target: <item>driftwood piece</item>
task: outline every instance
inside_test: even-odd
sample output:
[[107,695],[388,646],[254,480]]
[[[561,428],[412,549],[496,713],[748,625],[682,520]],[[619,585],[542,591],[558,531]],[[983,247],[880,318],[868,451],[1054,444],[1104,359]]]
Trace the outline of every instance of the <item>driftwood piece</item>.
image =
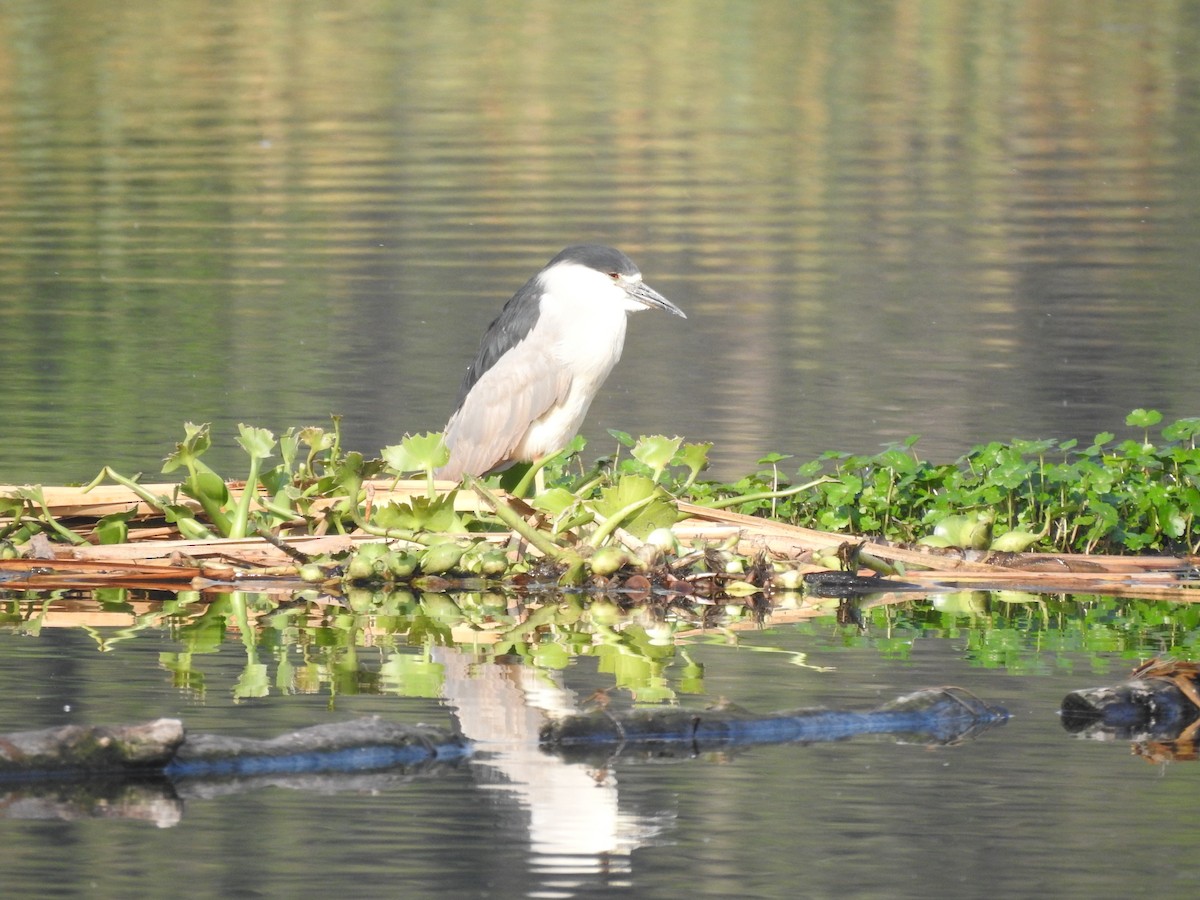
[[460,735],[446,729],[423,725],[410,726],[390,723],[374,716],[345,722],[320,725],[264,740],[207,734],[196,735],[185,740],[164,772],[173,779],[256,775],[269,772],[274,774],[375,771],[460,758],[471,754],[471,744]]
[[186,735],[179,720],[162,719],[138,725],[107,727],[70,726],[0,736],[0,818],[71,821],[96,817],[148,821],[159,827],[172,827],[183,819],[185,800],[222,796],[270,787],[325,793],[344,791],[371,793],[450,770],[467,757],[471,747],[460,735],[427,726],[402,726],[371,719],[319,726],[264,740],[208,735]]
[[[741,535],[738,547],[739,553],[750,554],[764,550],[784,556],[792,556],[808,550],[835,548],[848,541],[857,540],[853,535],[829,533],[726,510],[718,510],[691,503],[679,502],[680,512],[699,522],[736,527]],[[894,562],[931,567],[943,571],[961,571],[992,572],[1002,567],[968,559],[960,555],[940,554],[870,542],[866,549],[880,558]]]
[[466,756],[471,744],[456,732],[431,726],[405,726],[370,717],[347,722],[319,725],[266,740],[206,734],[187,735],[180,720],[164,719],[128,726],[72,726],[0,735],[0,779],[17,778],[24,780],[97,775],[163,774],[173,779],[251,775],[268,771],[278,773],[345,771],[361,772]]
[[0,736],[0,777],[33,778],[53,773],[97,774],[111,772],[137,773],[162,770],[170,763],[184,739],[183,724],[177,719],[159,719],[151,722],[126,726],[90,726],[72,725],[49,729],[12,733]]

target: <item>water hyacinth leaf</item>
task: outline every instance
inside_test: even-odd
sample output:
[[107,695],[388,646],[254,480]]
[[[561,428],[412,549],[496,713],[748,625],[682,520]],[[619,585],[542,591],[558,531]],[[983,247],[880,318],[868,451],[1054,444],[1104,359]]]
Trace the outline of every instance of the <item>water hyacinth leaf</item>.
[[586,447],[586,439],[581,435],[576,435],[559,453],[555,455],[554,459],[561,461],[578,454]]
[[239,435],[237,439],[238,444],[250,455],[252,460],[262,460],[270,457],[274,450],[276,442],[273,433],[267,429],[249,426],[244,424],[238,424]]
[[1172,538],[1178,538],[1185,534],[1188,520],[1174,504],[1164,503],[1158,507],[1158,515],[1161,531]]
[[306,426],[299,429],[296,435],[299,441],[313,450],[318,452],[332,448],[337,440],[336,426],[339,418],[335,416],[335,432],[330,432],[320,426]]
[[14,492],[16,497],[27,500],[38,508],[41,514],[37,516],[39,521],[70,543],[77,544],[87,543],[85,539],[60,523],[53,516],[45,499],[41,484],[17,488]]
[[445,465],[449,460],[449,451],[445,444],[443,434],[439,432],[431,432],[423,434],[406,435],[399,444],[386,447],[380,452],[384,462],[393,473],[400,475],[417,472],[430,472]]
[[645,476],[635,475],[627,475],[620,478],[615,485],[603,489],[597,499],[591,504],[599,514],[607,518],[617,515],[626,507],[654,496],[659,487],[654,482]]
[[1194,449],[1196,436],[1200,433],[1200,418],[1193,417],[1181,419],[1165,427],[1162,432],[1164,438],[1170,441],[1188,442],[1191,448]]
[[305,465],[305,470],[309,473],[313,473],[317,457],[323,452],[328,451],[331,464],[338,458],[340,449],[340,417],[333,416],[334,427],[333,431],[327,431],[323,428],[318,426],[307,426],[300,429],[297,433],[298,441],[309,448]]
[[120,544],[128,541],[129,528],[128,523],[137,515],[137,507],[135,506],[126,512],[109,514],[100,518],[97,522],[95,530],[97,538],[101,544]]
[[578,455],[586,446],[586,439],[581,435],[576,435],[565,447],[544,461],[544,468],[547,473],[563,468],[573,456]]
[[616,527],[622,527],[641,540],[657,529],[674,525],[681,517],[672,499],[652,479],[639,475],[623,475],[616,485],[603,489],[598,498],[589,505],[598,514],[606,519],[606,534]]
[[667,494],[662,494],[655,498],[624,525],[625,530],[637,538],[644,539],[660,528],[669,528],[679,521],[679,511]]
[[651,469],[653,475],[653,479],[657,482],[668,465],[672,462],[682,443],[682,437],[669,438],[659,435],[648,437],[642,435],[630,452],[633,457]]
[[227,485],[219,475],[206,468],[201,471],[194,471],[182,484],[180,488],[183,493],[200,503],[205,515],[221,535],[227,537],[231,536],[231,520],[226,508],[230,497]]
[[1042,455],[1047,451],[1055,447],[1056,443],[1053,439],[1048,439],[1035,441],[1022,439],[1013,439],[1010,443],[1010,447],[1016,454],[1021,455],[1038,456]]
[[882,452],[876,457],[875,464],[894,470],[899,473],[908,474],[914,471],[918,464],[917,460],[909,453],[901,449],[893,447]]
[[361,481],[374,477],[381,471],[384,465],[383,460],[366,460],[360,452],[351,451],[339,460],[331,475],[337,484],[347,487],[356,483],[361,487]]
[[182,442],[177,443],[175,450],[165,458],[161,472],[168,473],[182,466],[186,467],[189,472],[194,472],[199,464],[199,457],[205,453],[211,446],[210,426],[206,423],[199,425],[188,422],[184,424],[185,436]]
[[375,509],[372,519],[373,525],[386,530],[422,531],[444,533],[461,533],[465,530],[454,507],[456,491],[452,491],[442,496],[429,497],[413,496],[405,500],[393,500]]
[[683,487],[685,491],[693,484],[698,476],[708,466],[708,455],[713,446],[713,442],[701,442],[697,443],[684,444],[675,457],[675,463],[686,467],[689,471],[688,477]]
[[282,469],[289,473],[296,472],[295,462],[299,451],[300,441],[294,428],[289,428],[279,439],[279,447],[282,460]]
[[355,521],[361,518],[359,504],[363,481],[376,475],[384,465],[382,460],[366,461],[361,453],[352,450],[339,459],[331,471],[321,479],[321,487],[323,491],[340,497],[337,508],[338,513]]
[[259,473],[258,481],[269,497],[285,506],[291,507],[293,501],[301,496],[300,490],[294,486],[291,472],[281,464]]
[[570,491],[563,487],[550,488],[528,501],[533,508],[550,516],[556,518],[569,510],[577,504],[578,498]]
[[179,531],[182,537],[188,540],[211,540],[218,536],[196,519],[193,509],[181,504],[164,503],[158,506],[167,522],[174,525]]
[[575,494],[564,488],[558,487],[549,489],[528,501],[534,508],[548,516],[552,524],[552,533],[556,535],[593,521],[595,517],[592,511],[584,508]]
[[1162,421],[1162,417],[1161,413],[1155,410],[1147,410],[1139,408],[1132,411],[1126,418],[1125,422],[1129,427],[1144,428],[1150,428]]
[[0,538],[5,538],[16,535],[23,530],[22,522],[26,512],[26,502],[22,499],[4,496],[0,498],[0,517],[12,519],[12,521],[0,527]]

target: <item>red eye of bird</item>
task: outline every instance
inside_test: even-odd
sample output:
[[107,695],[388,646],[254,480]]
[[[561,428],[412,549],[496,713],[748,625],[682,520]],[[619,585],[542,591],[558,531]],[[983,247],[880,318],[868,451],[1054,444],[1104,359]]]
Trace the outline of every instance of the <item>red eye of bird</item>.
[[619,280],[619,273],[615,272],[610,272],[609,275],[611,279],[615,281]]

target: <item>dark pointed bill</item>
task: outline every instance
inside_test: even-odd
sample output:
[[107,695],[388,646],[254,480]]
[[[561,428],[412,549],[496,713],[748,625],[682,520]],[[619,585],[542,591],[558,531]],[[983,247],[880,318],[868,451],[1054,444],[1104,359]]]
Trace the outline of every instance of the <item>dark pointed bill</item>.
[[624,283],[627,294],[636,301],[647,307],[660,309],[686,319],[686,315],[680,308],[643,282]]

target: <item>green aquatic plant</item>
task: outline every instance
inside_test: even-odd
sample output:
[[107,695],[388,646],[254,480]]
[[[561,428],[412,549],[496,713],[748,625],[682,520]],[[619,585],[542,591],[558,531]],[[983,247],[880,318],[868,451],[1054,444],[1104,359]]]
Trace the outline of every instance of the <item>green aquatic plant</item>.
[[[337,498],[343,517],[352,516],[357,507],[344,502],[356,494],[363,480],[377,474],[383,463],[364,461],[359,453],[341,454],[338,421],[335,417],[332,433],[316,427],[289,430],[278,442],[270,431],[239,424],[238,443],[251,459],[243,486],[236,500],[226,478],[209,467],[201,458],[211,447],[210,425],[185,423],[185,437],[164,460],[163,473],[184,469],[187,473],[170,495],[157,494],[136,480],[106,466],[84,490],[89,490],[105,480],[123,485],[179,529],[185,539],[204,540],[219,536],[237,538],[276,529],[282,524],[300,519],[314,528],[316,520],[329,521],[324,514],[313,513],[315,500]],[[264,469],[264,462],[279,449],[284,461],[273,467]],[[181,499],[180,495],[196,502],[200,513]],[[302,459],[298,451],[306,444],[310,452]],[[335,517],[339,530],[343,519]]]
[[420,472],[426,477],[428,494],[431,498],[435,496],[434,471],[449,462],[449,452],[440,433],[426,433],[418,435],[407,435],[399,444],[386,447],[380,453],[388,472],[395,475],[398,479],[409,473]]
[[11,517],[11,521],[0,531],[0,537],[6,544],[24,541],[39,533],[75,544],[86,544],[86,539],[60,522],[51,513],[40,484],[16,488],[9,497],[0,497],[0,516]]
[[[1008,551],[1034,548],[1070,552],[1200,552],[1200,451],[1196,446],[1200,418],[1183,419],[1162,428],[1160,443],[1152,441],[1150,431],[1162,418],[1156,411],[1136,410],[1125,420],[1127,425],[1141,430],[1141,440],[1114,441],[1116,435],[1104,432],[1083,448],[1074,440],[1016,440],[978,445],[952,463],[932,463],[917,456],[915,435],[870,457],[831,452],[800,466],[792,479],[780,476],[778,456],[765,457],[759,464],[769,467],[730,483],[699,483],[685,496],[698,502],[736,503],[735,509],[827,531],[879,536],[898,541],[915,542],[952,516],[992,517],[992,538],[983,548]],[[811,490],[786,493],[792,482],[814,483]],[[757,492],[772,492],[772,498],[759,497]]]
[[[420,574],[505,578],[525,561],[487,542],[489,532],[515,534],[557,565],[565,586],[661,561],[663,541],[639,548],[652,534],[665,534],[682,517],[679,502],[721,507],[831,532],[1000,552],[1200,552],[1200,449],[1200,417],[1164,425],[1156,410],[1134,410],[1125,421],[1137,437],[1117,442],[1114,433],[1100,433],[1088,444],[1050,439],[995,442],[977,446],[952,463],[933,463],[918,456],[915,435],[869,456],[830,452],[798,466],[782,453],[762,457],[755,472],[728,483],[701,479],[712,445],[659,436],[637,438],[614,430],[615,452],[586,466],[582,438],[547,463],[542,474],[548,488],[525,504],[504,498],[495,488],[523,478],[520,472],[464,480],[462,488],[438,494],[432,474],[446,459],[440,434],[411,435],[373,460],[341,446],[340,423],[289,430],[278,439],[268,430],[239,425],[238,442],[249,458],[243,488],[208,466],[203,458],[213,443],[208,426],[189,424],[162,469],[183,472],[182,481],[163,489],[105,468],[96,479],[124,485],[187,539],[262,535],[277,541],[295,533],[364,532],[389,540],[393,557],[378,575],[389,581]],[[89,530],[53,515],[40,486],[12,488],[0,500],[0,541],[15,550],[38,533],[53,541],[124,542],[135,517],[133,508],[105,515]],[[401,477],[411,472],[425,477],[426,491],[376,503],[377,475]],[[348,560],[301,560],[304,578],[320,582],[336,576]],[[458,503],[462,490],[475,492],[482,503]],[[622,541],[624,557],[597,551]]]

